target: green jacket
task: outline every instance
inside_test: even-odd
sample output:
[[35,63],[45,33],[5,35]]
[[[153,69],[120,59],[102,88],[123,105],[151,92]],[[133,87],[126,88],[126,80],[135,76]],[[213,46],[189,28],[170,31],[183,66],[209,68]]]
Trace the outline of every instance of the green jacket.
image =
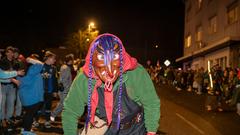
[[[150,78],[150,77],[142,65],[137,65],[139,66],[135,69],[131,71],[127,71],[127,72],[123,74],[123,81],[126,85],[127,92],[129,97],[144,108],[144,115],[145,125],[148,132],[156,132],[158,128],[159,124],[158,124],[160,117],[160,100],[156,93],[155,88]],[[86,75],[81,72],[77,76],[73,82],[70,89],[69,93],[64,102],[64,109],[62,115],[62,120],[64,132],[64,134],[69,135],[76,135],[77,133],[77,126],[78,118],[83,114],[85,105],[87,104],[88,94],[88,79]],[[116,80],[118,81],[114,84],[114,88],[116,88],[119,84],[119,80]],[[95,81],[92,82],[95,83]]]

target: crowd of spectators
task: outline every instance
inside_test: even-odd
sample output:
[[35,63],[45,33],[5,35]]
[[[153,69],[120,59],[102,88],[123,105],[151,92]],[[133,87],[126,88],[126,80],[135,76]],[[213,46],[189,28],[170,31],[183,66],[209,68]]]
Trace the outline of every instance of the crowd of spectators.
[[170,66],[169,67],[165,66],[160,66],[159,62],[155,65],[147,64],[146,68],[152,80],[157,84],[164,84],[171,85],[175,87],[177,91],[185,90],[191,92],[193,92],[199,95],[205,94],[207,98],[206,99],[206,107],[205,105],[207,111],[216,110],[221,112],[224,111],[222,104],[226,104],[231,107],[236,107],[237,113],[240,116],[240,68],[233,68],[229,67],[224,69],[217,64],[212,66],[209,70],[202,67],[198,69],[194,69],[188,68],[189,69],[174,68]]
[[[35,135],[33,128],[38,128],[41,124],[47,129],[51,128],[52,124],[55,120],[55,118],[59,116],[63,108],[63,101],[66,96],[71,85],[72,81],[77,74],[77,71],[81,71],[81,67],[85,62],[78,59],[76,61],[73,54],[69,54],[65,56],[63,60],[58,60],[63,62],[56,62],[57,60],[57,55],[47,50],[41,59],[40,55],[34,53],[26,57],[20,53],[20,50],[9,45],[4,51],[0,52],[0,83],[1,81],[0,90],[0,134],[17,134],[16,132],[26,135]],[[53,99],[59,98],[57,108],[52,108]],[[40,124],[39,120],[40,116],[44,122]]]

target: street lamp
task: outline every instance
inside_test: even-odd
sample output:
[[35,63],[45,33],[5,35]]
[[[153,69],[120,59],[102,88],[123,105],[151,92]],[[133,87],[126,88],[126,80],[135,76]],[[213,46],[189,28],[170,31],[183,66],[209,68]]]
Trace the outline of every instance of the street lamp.
[[91,30],[92,27],[93,29],[95,24],[92,22],[90,22],[88,26],[89,30],[89,34]]
[[81,57],[80,55],[84,54],[89,45],[89,41],[90,42],[98,35],[98,31],[94,29],[96,29],[95,23],[94,25],[94,22],[90,22],[87,26],[82,28],[81,30],[80,28],[78,32],[79,36],[79,57]]

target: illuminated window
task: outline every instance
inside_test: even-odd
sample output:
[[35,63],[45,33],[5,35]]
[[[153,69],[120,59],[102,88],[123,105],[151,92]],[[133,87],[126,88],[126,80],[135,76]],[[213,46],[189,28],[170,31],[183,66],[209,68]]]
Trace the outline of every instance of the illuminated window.
[[191,35],[188,35],[185,39],[185,47],[187,48],[191,46]]
[[198,42],[202,41],[202,26],[200,25],[201,26],[197,26],[196,31],[196,41]]
[[225,69],[227,66],[227,57],[226,56],[219,58],[215,59],[216,63],[217,64],[223,69]]
[[209,23],[209,33],[212,34],[217,32],[217,16],[213,16],[215,17],[210,18]]
[[237,21],[238,19],[238,6],[231,6],[233,7],[229,7],[227,12],[227,16],[228,24],[231,24]]

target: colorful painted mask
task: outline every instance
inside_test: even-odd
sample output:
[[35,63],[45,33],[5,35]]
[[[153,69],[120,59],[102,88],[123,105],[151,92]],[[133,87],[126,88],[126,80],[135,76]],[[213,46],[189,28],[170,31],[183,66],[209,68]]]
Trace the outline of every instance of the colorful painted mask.
[[107,42],[107,45],[98,44],[96,47],[96,50],[94,51],[93,58],[93,67],[96,74],[103,82],[108,83],[114,83],[117,79],[119,75],[120,69],[119,70],[120,64],[120,54],[119,52],[120,48],[118,44],[112,44],[115,43],[111,41],[109,42],[111,43]]

